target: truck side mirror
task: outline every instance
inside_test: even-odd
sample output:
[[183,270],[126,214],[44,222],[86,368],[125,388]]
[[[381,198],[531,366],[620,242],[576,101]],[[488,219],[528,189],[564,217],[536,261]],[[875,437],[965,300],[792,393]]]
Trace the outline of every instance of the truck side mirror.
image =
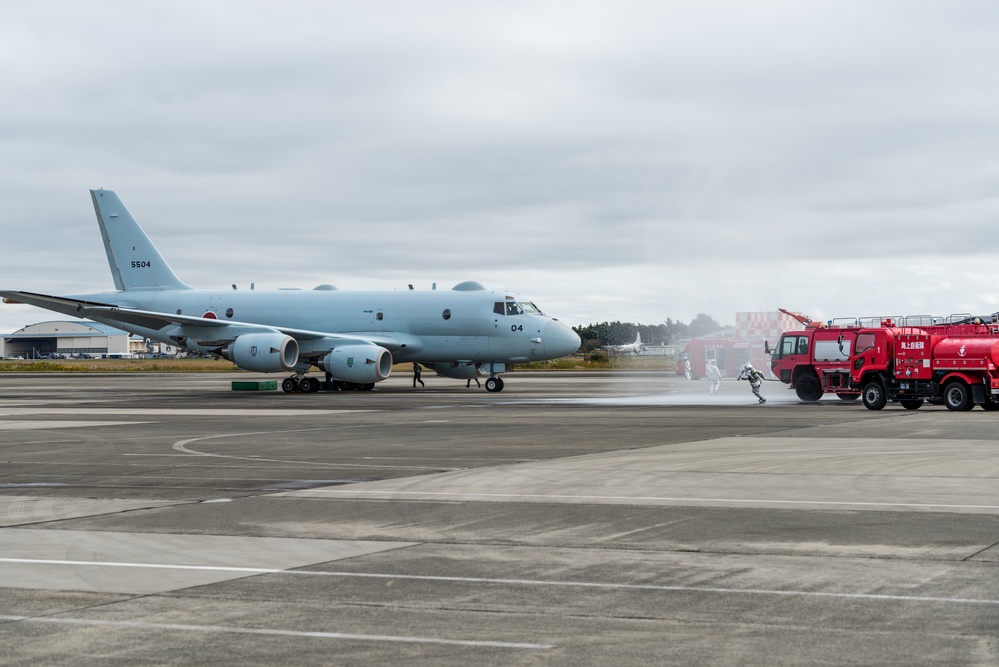
[[768,356],[772,354],[772,350],[769,345],[768,341],[764,341],[765,352]]

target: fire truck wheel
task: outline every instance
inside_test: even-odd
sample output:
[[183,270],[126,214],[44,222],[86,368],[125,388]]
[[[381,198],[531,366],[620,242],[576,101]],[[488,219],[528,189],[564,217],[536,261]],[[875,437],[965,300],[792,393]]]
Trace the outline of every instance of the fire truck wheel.
[[916,399],[903,399],[898,402],[907,410],[916,410],[920,408],[924,404],[924,399],[920,398]]
[[797,378],[795,385],[795,390],[797,395],[802,401],[811,402],[819,401],[823,394],[821,385],[817,376],[812,373],[804,373]]
[[870,410],[880,410],[884,408],[887,402],[887,397],[884,389],[878,381],[873,381],[866,384],[862,391],[862,399],[866,408]]
[[943,393],[945,406],[952,411],[967,411],[972,409],[974,405],[969,387],[963,381],[955,380],[946,385]]

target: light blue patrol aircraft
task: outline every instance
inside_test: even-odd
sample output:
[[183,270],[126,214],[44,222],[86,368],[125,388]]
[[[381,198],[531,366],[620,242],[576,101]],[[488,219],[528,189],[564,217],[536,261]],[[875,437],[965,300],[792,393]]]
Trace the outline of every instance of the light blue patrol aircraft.
[[[416,362],[430,367],[442,376],[460,379],[488,376],[484,384],[489,392],[500,392],[505,384],[499,374],[513,370],[513,364],[555,359],[575,352],[581,340],[570,327],[540,311],[533,303],[471,281],[460,283],[450,290],[348,291],[325,285],[309,290],[196,290],[181,282],[113,190],[90,190],[102,235],[116,291],[68,296],[55,296],[22,291],[0,291],[6,303],[24,303],[76,317],[92,319],[156,341],[229,359],[241,369],[264,373],[291,372],[282,383],[283,391],[309,393],[322,389],[370,389],[390,376],[393,363]],[[325,381],[306,375],[313,367],[325,372]]]

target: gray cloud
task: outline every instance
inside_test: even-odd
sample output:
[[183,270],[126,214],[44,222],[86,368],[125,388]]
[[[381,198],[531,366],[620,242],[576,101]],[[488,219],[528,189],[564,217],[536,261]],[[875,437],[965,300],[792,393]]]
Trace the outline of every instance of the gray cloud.
[[[982,312],[996,306],[991,271],[999,252],[992,229],[998,214],[999,136],[998,9],[985,2],[658,3],[637,1],[618,3],[266,3],[40,2],[9,7],[0,28],[0,66],[6,86],[0,124],[3,286],[61,293],[111,288],[86,189],[115,188],[187,282],[206,287],[253,281],[261,286],[335,284],[356,288],[404,287],[407,282],[444,287],[468,278],[528,293],[545,309],[575,323],[619,319],[650,323],[704,312],[728,322],[736,311],[788,307],[830,317],[875,312]],[[0,329],[14,329],[44,313],[0,307]]]

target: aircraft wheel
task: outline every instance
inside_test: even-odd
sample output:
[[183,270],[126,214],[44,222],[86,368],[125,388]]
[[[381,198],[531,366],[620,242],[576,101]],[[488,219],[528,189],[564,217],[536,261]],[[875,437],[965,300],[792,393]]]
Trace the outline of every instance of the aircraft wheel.
[[299,384],[294,377],[289,377],[282,381],[281,388],[286,393],[292,393],[299,389]]
[[923,406],[924,400],[922,397],[917,399],[903,399],[898,402],[907,410],[916,410]]
[[299,382],[299,390],[303,393],[316,393],[319,389],[319,381],[309,377],[303,377]]
[[864,386],[862,393],[862,399],[865,407],[871,410],[880,410],[884,408],[887,402],[887,396],[884,388],[878,381],[873,381]]
[[357,385],[356,389],[359,391],[371,391],[375,387],[375,383],[366,383]]
[[489,377],[485,382],[485,388],[487,392],[493,393],[502,391],[503,387],[503,383],[501,379],[497,377]]

